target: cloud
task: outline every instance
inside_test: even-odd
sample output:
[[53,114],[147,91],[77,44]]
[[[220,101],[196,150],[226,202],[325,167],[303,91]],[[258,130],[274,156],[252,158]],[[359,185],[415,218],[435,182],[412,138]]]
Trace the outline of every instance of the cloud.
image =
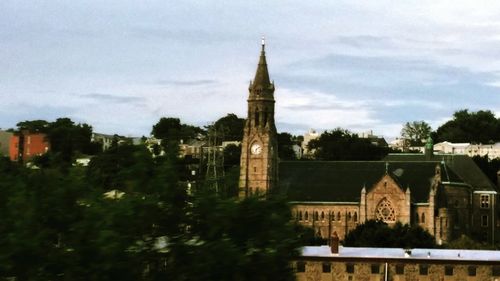
[[375,47],[382,48],[395,47],[394,40],[393,38],[381,36],[365,35],[359,35],[355,36],[337,36],[333,38],[332,43],[343,44],[350,47],[358,48]]
[[106,94],[98,93],[92,93],[88,94],[84,94],[79,96],[86,99],[88,99],[99,102],[114,103],[141,103],[146,99],[142,97],[132,96],[122,96]]
[[[376,134],[399,134],[395,128],[407,121],[423,120],[435,123],[450,117],[459,108],[500,110],[498,102],[500,79],[499,1],[487,1],[481,5],[459,1],[392,2],[387,0],[379,2],[340,1],[298,2],[288,5],[273,1],[250,3],[243,1],[220,2],[212,1],[180,1],[166,5],[160,1],[135,2],[127,1],[117,5],[92,0],[83,2],[46,2],[28,3],[5,1],[0,4],[5,16],[0,18],[1,49],[0,58],[0,96],[8,97],[0,107],[1,125],[32,117],[45,119],[65,115],[75,116],[87,120],[102,132],[147,134],[152,124],[161,116],[178,116],[186,123],[205,124],[231,112],[244,116],[246,110],[247,84],[254,74],[261,35],[266,35],[270,75],[277,82],[276,99],[278,126],[299,131],[311,127],[329,129],[341,126],[354,131],[372,128]],[[8,109],[21,104],[25,107],[15,112]]]
[[276,110],[277,114],[276,118],[278,124],[283,124],[289,128],[292,123],[294,128],[301,129],[313,127],[322,130],[332,129],[337,127],[350,128],[367,128],[376,123],[371,110],[364,102],[360,102],[349,100],[338,100],[335,95],[326,93],[316,92],[303,92],[290,89],[285,89],[281,88],[279,94],[276,98],[277,99]]
[[77,110],[77,108],[70,106],[61,106],[39,105],[35,105],[27,103],[21,102],[23,103],[14,103],[10,104],[8,108],[4,110],[0,110],[0,118],[1,122],[0,126],[5,128],[9,127],[13,127],[19,122],[26,120],[36,120],[40,119],[42,120],[53,121],[58,118],[65,117],[72,117]]
[[188,87],[193,86],[201,86],[214,85],[218,84],[218,80],[204,79],[201,79],[197,80],[160,80],[156,81],[156,84],[160,85],[171,86],[184,86]]

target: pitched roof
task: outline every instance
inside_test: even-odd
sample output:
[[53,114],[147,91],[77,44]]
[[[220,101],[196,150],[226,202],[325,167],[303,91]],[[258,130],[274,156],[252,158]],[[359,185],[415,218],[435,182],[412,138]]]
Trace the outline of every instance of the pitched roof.
[[266,88],[270,85],[271,85],[269,76],[265,54],[265,46],[266,45],[262,44],[262,48],[256,73],[254,79],[253,84],[254,88],[256,86],[260,86]]
[[[408,153],[409,154],[388,154],[384,160],[391,161],[399,161],[412,162],[416,161],[437,162],[441,162],[446,164],[446,168],[457,175],[466,183],[473,187],[474,190],[491,191],[496,191],[496,187],[474,162],[473,159],[466,155],[448,154],[434,154],[430,160],[426,160],[425,155]],[[453,179],[442,178],[443,181],[453,181]]]
[[[386,161],[286,161],[279,164],[279,190],[287,195],[289,200],[294,201],[352,202],[359,202],[362,188],[366,187],[367,191],[386,174]],[[428,161],[412,162],[388,161],[388,172],[405,191],[409,186],[413,202],[427,202],[432,180],[435,174],[436,164],[443,165],[438,161],[432,162]],[[455,182],[463,182],[452,170],[441,167],[442,178],[451,179]]]

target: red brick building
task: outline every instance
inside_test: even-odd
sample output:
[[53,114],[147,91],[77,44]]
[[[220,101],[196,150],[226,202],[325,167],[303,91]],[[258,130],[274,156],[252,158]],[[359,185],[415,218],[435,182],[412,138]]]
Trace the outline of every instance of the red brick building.
[[21,157],[21,161],[25,162],[31,159],[32,157],[44,154],[50,149],[50,145],[46,135],[42,133],[36,133],[22,132],[12,136],[10,140],[10,148],[9,152],[11,161],[19,161]]

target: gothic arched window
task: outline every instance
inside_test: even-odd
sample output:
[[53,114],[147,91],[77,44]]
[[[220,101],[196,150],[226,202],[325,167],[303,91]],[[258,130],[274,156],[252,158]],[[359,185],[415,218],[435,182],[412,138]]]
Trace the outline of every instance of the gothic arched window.
[[299,211],[298,216],[299,221],[302,221],[302,211]]
[[304,217],[305,221],[308,221],[308,213],[306,210]]
[[358,218],[357,217],[357,212],[354,212],[353,221],[356,222],[357,222]]
[[376,218],[385,222],[394,222],[396,219],[395,211],[393,207],[391,202],[385,198],[381,200],[377,206],[376,211]]
[[321,215],[321,220],[324,220],[325,216],[324,217],[324,213],[322,210]]
[[421,222],[424,223],[425,223],[425,213],[422,213],[421,218]]
[[314,214],[314,219],[315,221],[319,220],[319,216],[317,211],[315,211]]
[[339,211],[337,214],[337,221],[340,221],[341,219],[341,214]]
[[420,214],[416,213],[416,218],[415,216],[416,222],[416,223],[420,223],[419,219],[419,215]]

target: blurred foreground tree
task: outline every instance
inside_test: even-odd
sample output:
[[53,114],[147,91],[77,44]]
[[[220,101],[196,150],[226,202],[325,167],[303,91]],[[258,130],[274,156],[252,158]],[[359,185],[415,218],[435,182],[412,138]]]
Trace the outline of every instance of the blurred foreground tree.
[[289,206],[285,201],[277,199],[263,200],[259,198],[248,198],[243,200],[225,199],[215,194],[195,190],[190,193],[183,182],[179,181],[177,153],[168,151],[164,157],[153,158],[145,149],[125,145],[115,147],[93,159],[87,172],[84,167],[74,167],[64,174],[58,169],[31,170],[5,161],[0,161],[0,231],[0,278],[14,277],[18,280],[246,280],[293,280],[293,272],[289,265],[290,260],[296,255],[301,235],[291,220]]

